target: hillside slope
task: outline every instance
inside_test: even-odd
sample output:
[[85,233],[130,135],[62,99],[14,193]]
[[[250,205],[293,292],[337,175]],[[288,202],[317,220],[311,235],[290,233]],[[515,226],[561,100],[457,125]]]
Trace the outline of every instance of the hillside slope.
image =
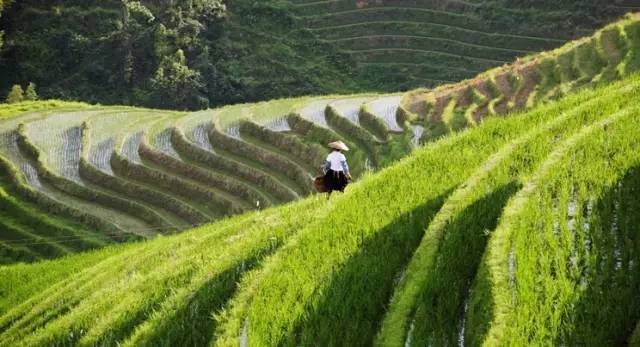
[[[326,155],[326,143],[342,138],[352,149],[349,160],[354,177],[386,167],[408,154],[416,147],[449,133],[475,127],[489,117],[525,110],[580,90],[600,86],[630,75],[639,68],[637,50],[640,40],[640,21],[638,15],[629,15],[594,34],[552,51],[530,56],[479,75],[473,79],[431,90],[420,89],[401,94],[367,94],[293,98],[252,104],[241,104],[192,113],[135,108],[62,104],[58,110],[36,102],[0,107],[7,117],[0,119],[0,158],[2,178],[0,186],[14,206],[24,205],[30,212],[6,212],[26,215],[2,227],[7,231],[0,236],[4,256],[2,262],[25,261],[57,256],[110,243],[170,234],[229,216],[296,200],[313,193],[312,179]],[[63,225],[46,227],[53,232],[42,232],[42,223],[24,223],[29,219],[43,220],[44,213],[61,219]]]
[[223,3],[217,0],[165,1],[117,1],[22,0],[7,2],[0,24],[5,33],[5,44],[0,52],[0,95],[5,96],[13,84],[35,82],[42,97],[175,109],[200,109],[225,104],[303,95],[364,92],[392,92],[456,82],[524,55],[557,47],[570,40],[586,35],[626,12],[640,9],[639,0],[612,1],[596,0],[573,2],[485,0],[481,1],[434,0],[338,1],[229,0]]
[[[12,288],[0,308],[0,344],[20,346],[77,345],[273,345],[342,344],[419,345],[463,339],[467,345],[500,345],[528,341],[535,344],[599,345],[629,341],[640,317],[637,291],[640,281],[637,269],[640,240],[636,232],[640,154],[639,110],[640,76],[634,75],[609,86],[584,91],[504,119],[491,118],[474,129],[442,139],[417,150],[398,163],[354,184],[347,193],[327,200],[315,196],[283,206],[245,214],[176,235],[28,266],[1,267],[0,293]],[[37,279],[37,273],[47,273],[46,279]],[[37,280],[20,282],[23,277]]]

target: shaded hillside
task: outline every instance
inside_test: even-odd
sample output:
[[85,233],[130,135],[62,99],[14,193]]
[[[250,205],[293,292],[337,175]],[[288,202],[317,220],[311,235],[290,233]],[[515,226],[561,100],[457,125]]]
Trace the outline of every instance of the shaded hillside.
[[218,105],[300,95],[402,90],[459,81],[523,55],[556,47],[570,39],[587,34],[604,23],[640,6],[633,0],[613,2],[608,1],[564,2],[552,5],[547,2],[477,1],[469,2],[445,0],[415,1],[278,1],[228,0],[223,8],[220,0],[144,1],[63,1],[21,0],[6,8],[0,23],[6,32],[5,45],[0,54],[0,94],[5,95],[13,84],[37,83],[42,97],[176,109],[200,109]]

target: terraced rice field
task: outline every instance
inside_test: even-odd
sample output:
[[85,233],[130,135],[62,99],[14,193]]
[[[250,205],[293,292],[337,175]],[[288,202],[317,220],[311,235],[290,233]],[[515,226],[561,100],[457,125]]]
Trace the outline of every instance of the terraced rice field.
[[[548,32],[516,22],[506,25],[501,25],[485,17],[486,11],[498,11],[479,1],[407,1],[403,0],[383,1],[359,1],[345,0],[319,1],[289,0],[291,11],[296,15],[296,23],[320,42],[328,45],[349,56],[358,67],[358,72],[372,82],[372,86],[396,84],[396,88],[432,87],[471,78],[481,72],[536,52],[557,48],[572,39],[585,34],[582,30]],[[599,5],[601,13],[624,13],[640,7],[638,1],[629,1],[621,5],[617,2],[603,2]],[[501,10],[514,15],[520,11],[520,7],[510,4]],[[384,76],[384,80],[377,80],[375,76]]]
[[[490,117],[460,133],[421,146],[399,162],[352,184],[346,194],[331,197],[311,196],[276,207],[251,211],[171,236],[117,246],[43,263],[0,267],[0,321],[0,345],[23,346],[75,345],[195,345],[199,346],[346,345],[414,346],[435,345],[622,345],[637,342],[640,305],[637,292],[640,287],[638,218],[640,177],[640,76],[636,73],[595,88],[588,88],[508,117]],[[174,127],[170,142],[176,151],[168,154],[162,141],[142,140],[139,167],[193,183],[196,178],[176,173],[180,162],[213,173],[224,169],[210,166],[224,151],[197,145],[187,133],[208,121],[208,137],[224,135],[225,129],[216,130],[216,112],[152,117],[156,126],[131,128],[148,140],[164,133],[163,127]],[[290,149],[312,147],[310,139],[295,135],[295,117],[290,118],[292,131],[273,132],[248,119],[238,119],[239,137],[228,143],[257,146],[254,141],[265,141],[263,151],[284,156],[276,145],[289,140]],[[333,124],[341,124],[327,110],[327,128],[315,124],[317,132],[333,131]],[[256,158],[237,155],[236,165],[255,165]],[[147,159],[154,153],[166,153],[166,166]],[[114,177],[127,184],[136,181],[114,171]],[[160,192],[160,185],[150,180],[143,188]],[[392,131],[387,147],[400,141]],[[254,180],[254,188],[273,196]],[[243,182],[250,178],[229,175]],[[92,137],[80,142],[87,146]]]
[[[630,75],[639,68],[637,50],[640,40],[640,18],[636,15],[630,15],[595,34],[552,51],[526,57],[459,83],[432,89],[421,89],[399,94],[306,97],[232,106],[192,113],[175,112],[119,107],[82,107],[21,113],[0,121],[0,149],[5,175],[14,182],[8,190],[21,199],[31,200],[44,213],[51,213],[95,231],[95,238],[103,241],[148,238],[179,231],[248,211],[258,210],[303,198],[313,193],[312,177],[317,174],[326,154],[326,143],[340,138],[350,146],[349,163],[356,179],[369,171],[386,167],[407,156],[413,149],[447,134],[479,126],[486,118],[520,112],[580,90],[604,85]],[[64,248],[66,240],[62,239],[54,245]]]
[[[193,113],[49,102],[0,107],[0,262],[35,264],[0,265],[0,346],[175,346],[374,345],[378,346],[517,345],[636,345],[640,340],[640,233],[640,131],[640,15],[630,15],[590,36],[551,51],[523,58],[459,83],[401,94],[331,95],[235,105]],[[313,194],[312,178],[325,159],[327,142],[342,138],[352,149],[347,155],[356,182],[329,199]],[[338,19],[360,9],[345,1],[297,2],[301,15],[321,9],[335,12]],[[465,12],[475,4],[453,1],[443,8],[423,10],[427,13]],[[364,2],[368,12],[387,8],[388,2]],[[397,7],[409,7],[419,2],[396,1]]]

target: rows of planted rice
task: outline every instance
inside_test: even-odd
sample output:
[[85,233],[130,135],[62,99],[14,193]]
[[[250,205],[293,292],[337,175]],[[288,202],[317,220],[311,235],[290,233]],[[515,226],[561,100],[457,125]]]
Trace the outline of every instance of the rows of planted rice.
[[[30,288],[11,268],[0,268],[15,289],[0,305],[0,345],[24,346],[73,345],[165,345],[186,344],[199,346],[266,345],[382,345],[517,344],[527,340],[537,344],[623,344],[631,339],[638,320],[637,236],[633,233],[638,205],[637,189],[640,140],[636,131],[640,77],[635,75],[611,86],[582,92],[511,117],[488,119],[470,130],[429,144],[396,164],[353,184],[345,194],[326,199],[318,197],[225,219],[185,233],[20,268],[27,278],[45,274]],[[276,145],[292,134],[273,132],[247,119],[253,135]],[[65,265],[72,270],[67,276],[61,272]],[[1,292],[11,285],[0,284]]]
[[370,100],[372,98],[367,97],[363,98],[352,98],[337,100],[328,105],[332,107],[343,116],[355,124],[359,124],[359,116],[362,105]]
[[[487,237],[495,228],[504,207],[511,196],[524,185],[535,170],[556,149],[562,147],[566,140],[583,128],[615,114],[617,110],[634,102],[638,91],[637,77],[632,83],[619,84],[598,92],[588,93],[582,96],[583,103],[540,128],[534,129],[494,154],[454,192],[450,196],[426,229],[425,235],[406,269],[402,280],[396,289],[378,338],[382,345],[399,345],[409,339],[414,346],[429,343],[440,345],[456,344],[466,330],[470,336],[474,332],[465,326],[465,309],[468,305],[468,294],[486,245]],[[410,326],[416,327],[412,332]]]
[[252,344],[297,344],[370,343],[375,335],[394,287],[394,279],[398,276],[422,238],[424,230],[440,208],[450,192],[495,152],[532,129],[545,124],[558,114],[578,106],[587,97],[583,96],[565,101],[526,115],[498,121],[489,121],[475,131],[452,137],[415,152],[411,157],[367,180],[355,185],[348,194],[332,201],[333,209],[327,216],[308,225],[296,236],[295,247],[274,256],[265,266],[263,272],[244,283],[228,314],[222,317],[221,345],[239,344],[243,325],[246,320],[247,339]]
[[[57,189],[42,178],[35,162],[24,155],[19,146],[19,135],[17,129],[20,122],[46,117],[46,113],[34,113],[18,118],[10,119],[2,123],[2,140],[0,151],[3,163],[3,170],[13,182],[14,188],[19,191],[21,195],[37,204],[43,210],[56,215],[63,215],[79,221],[93,228],[101,229],[101,233],[106,232],[107,238],[118,238],[122,231],[119,225],[121,214],[114,211],[101,209],[95,204],[90,203],[69,195]],[[93,211],[95,208],[101,214],[99,218],[89,215],[83,211]],[[138,223],[134,221],[132,226],[139,227]],[[124,223],[129,221],[125,218]]]
[[322,127],[329,128],[327,121],[325,117],[325,110],[328,104],[329,104],[335,100],[329,99],[322,99],[311,102],[298,110],[297,109],[297,113],[306,119]]
[[397,96],[391,96],[377,99],[369,102],[364,105],[371,113],[384,121],[390,131],[398,132],[402,132],[404,130],[398,125],[396,117],[397,111],[402,98],[401,94]]
[[109,115],[94,117],[83,124],[83,152],[80,167],[80,175],[86,180],[115,194],[123,196],[158,212],[162,215],[165,222],[163,226],[155,228],[155,233],[162,233],[174,230],[178,227],[186,227],[193,224],[192,216],[183,202],[178,201],[173,197],[150,187],[140,184],[121,176],[117,177],[111,164],[112,158],[116,152],[116,143],[127,135],[127,129],[134,126],[141,118],[149,122],[163,117],[162,113],[155,113],[151,117],[148,111],[127,111]]
[[639,120],[637,106],[631,105],[606,120],[583,130],[552,155],[506,207],[501,222],[488,245],[471,294],[468,325],[475,337],[490,343],[498,341],[508,344],[525,339],[535,344],[551,341],[566,345],[585,344],[628,344],[637,320],[640,304],[636,295],[640,279],[636,268],[639,241],[636,230],[638,199],[637,190],[640,140],[634,126]]
[[504,115],[514,111],[526,109],[549,100],[556,99],[573,91],[610,82],[637,71],[637,56],[633,48],[637,45],[639,21],[637,15],[628,15],[625,19],[608,26],[592,36],[566,45],[554,51],[530,56],[515,63],[482,74],[471,80],[431,90],[409,92],[404,95],[401,105],[401,110],[407,118],[416,123],[421,119],[424,123],[423,142],[436,138],[452,131],[456,131],[478,123],[485,117],[495,115]]
[[[111,236],[92,233],[79,224],[67,220],[59,215],[70,215],[60,210],[59,201],[42,202],[36,192],[55,191],[41,181],[37,171],[30,161],[23,157],[18,146],[18,135],[15,130],[18,123],[46,117],[47,112],[32,112],[19,117],[4,120],[0,126],[1,135],[0,154],[2,158],[2,168],[0,172],[0,193],[3,230],[0,237],[2,241],[1,262],[8,263],[16,261],[30,261],[54,257],[81,250],[102,246],[109,242]],[[22,113],[37,109],[41,104],[23,104]],[[64,106],[49,102],[47,106],[53,108]],[[46,216],[46,212],[56,214]],[[23,194],[28,191],[32,194]],[[73,107],[73,103],[67,105]],[[58,193],[58,197],[64,195]]]
[[[276,250],[305,223],[315,216],[322,214],[323,199],[311,199],[276,210],[270,210],[231,219],[172,238],[162,239],[128,248],[76,274],[72,282],[61,283],[38,294],[44,301],[40,302],[32,300],[8,310],[0,320],[0,342],[19,345],[119,343],[129,345],[154,345],[158,343],[186,343],[204,345],[212,338],[211,312],[219,310],[233,291],[237,279],[257,264],[262,258]],[[28,323],[34,315],[43,315],[38,325]],[[126,269],[136,269],[137,276],[133,279],[126,275]],[[82,299],[87,295],[101,299],[97,301]],[[119,304],[110,304],[117,297]],[[102,310],[103,314],[95,315],[96,310]]]
[[[25,123],[27,136],[31,138],[33,143],[41,149],[43,164],[50,168],[54,172],[67,178],[79,182],[80,180],[78,173],[79,163],[81,148],[81,135],[80,128],[83,122],[95,115],[102,113],[109,113],[110,109],[101,109],[99,110],[77,111],[73,112],[53,114],[40,120],[32,121]],[[111,112],[116,112],[119,110],[115,109]]]
[[413,147],[448,133],[476,126],[486,117],[524,109],[579,89],[605,83],[629,74],[636,69],[637,16],[628,16],[625,20],[611,25],[596,34],[550,53],[529,57],[513,65],[490,71],[470,81],[433,90],[408,92],[404,95],[368,95],[311,97],[232,106],[190,114],[116,108],[102,108],[79,112],[42,113],[28,116],[21,121],[4,122],[7,156],[20,171],[26,182],[72,210],[83,210],[106,223],[143,235],[176,229],[244,211],[298,198],[311,193],[311,179],[324,159],[323,148],[327,142],[342,138],[351,148],[350,163],[356,178],[368,169],[384,167],[408,154]]
[[231,158],[220,152],[212,146],[209,135],[214,126],[215,112],[208,111],[192,114],[182,119],[180,123],[172,129],[172,141],[176,149],[184,159],[196,166],[224,175],[234,177],[250,188],[262,195],[269,204],[282,201],[289,201],[296,198],[296,193],[267,173],[245,164],[243,160]]
[[107,114],[112,110],[107,109],[93,112],[61,113],[52,115],[42,120],[29,122],[18,127],[19,145],[21,150],[28,153],[34,161],[39,174],[44,176],[54,187],[74,197],[85,201],[89,204],[96,205],[91,213],[101,218],[105,218],[131,233],[146,236],[155,234],[154,229],[166,227],[166,220],[154,211],[136,202],[115,195],[81,179],[80,174],[80,162],[82,150],[82,123],[91,117]]
[[459,1],[399,1],[385,2],[340,0],[303,2],[291,1],[291,8],[297,17],[297,22],[317,39],[350,55],[373,85],[380,83],[375,76],[382,74],[387,77],[387,84],[433,87],[451,81],[458,81],[473,77],[479,72],[503,64],[516,58],[538,51],[553,49],[575,36],[577,32],[533,32],[537,29],[523,25],[521,31],[519,23],[506,27],[482,19],[484,9],[482,5]]
[[[186,114],[119,108],[104,108],[78,112],[56,113],[22,121],[24,130],[9,132],[14,140],[14,159],[25,170],[28,179],[42,187],[39,171],[48,177],[44,186],[53,185],[46,195],[57,199],[62,205],[87,211],[94,217],[140,235],[149,236],[239,212],[247,208],[265,207],[274,203],[284,187],[296,187],[297,193],[308,192],[311,177],[323,161],[326,142],[341,138],[335,133],[321,140],[302,137],[291,128],[288,114],[315,101],[309,98],[298,98],[224,108],[220,110]],[[235,139],[226,140],[214,133],[212,146],[212,132],[218,127],[229,133],[235,125]],[[280,132],[272,132],[267,126],[274,121],[286,122],[287,128]],[[131,217],[115,218],[120,211],[135,216],[147,225],[131,224]],[[381,124],[385,114],[369,114]],[[298,180],[286,176],[297,170],[301,173]],[[50,128],[53,136],[45,138],[42,133]],[[360,172],[358,160],[354,158],[355,172]],[[31,157],[20,162],[26,149]],[[386,137],[387,127],[382,126],[382,137]],[[355,143],[352,148],[357,152],[359,146]],[[247,173],[242,177],[236,177],[241,172]],[[17,127],[17,122],[7,128]],[[245,127],[241,135],[241,123]]]

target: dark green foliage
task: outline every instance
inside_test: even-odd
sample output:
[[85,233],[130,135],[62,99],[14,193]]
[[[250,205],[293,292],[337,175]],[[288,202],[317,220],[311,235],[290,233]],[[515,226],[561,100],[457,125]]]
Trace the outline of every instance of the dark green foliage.
[[34,83],[30,82],[27,87],[27,88],[24,93],[24,100],[29,101],[34,101],[38,100],[38,96],[36,90],[36,86]]
[[8,103],[18,103],[24,100],[24,92],[21,86],[19,85],[14,85],[8,95],[6,99],[7,104]]
[[[0,93],[6,96],[13,84],[37,83],[42,98],[76,99],[105,104],[129,104],[178,109],[198,109],[230,103],[263,100],[286,96],[371,91],[407,90],[416,87],[429,87],[472,77],[478,72],[510,60],[526,52],[552,48],[571,38],[581,35],[622,13],[615,6],[591,0],[585,4],[567,1],[552,6],[550,1],[521,3],[508,0],[496,0],[473,4],[458,2],[429,1],[371,2],[362,10],[330,15],[333,11],[356,10],[355,1],[341,1],[294,7],[288,2],[277,0],[239,0],[229,1],[207,0],[153,1],[108,0],[70,1],[21,0],[7,7],[7,0],[0,3],[0,27],[4,29],[4,45],[0,50]],[[380,33],[405,35],[402,39],[341,41],[331,40]],[[359,25],[346,29],[317,29],[351,24]],[[408,34],[424,37],[408,39]],[[381,21],[395,21],[387,24],[376,24]]]

